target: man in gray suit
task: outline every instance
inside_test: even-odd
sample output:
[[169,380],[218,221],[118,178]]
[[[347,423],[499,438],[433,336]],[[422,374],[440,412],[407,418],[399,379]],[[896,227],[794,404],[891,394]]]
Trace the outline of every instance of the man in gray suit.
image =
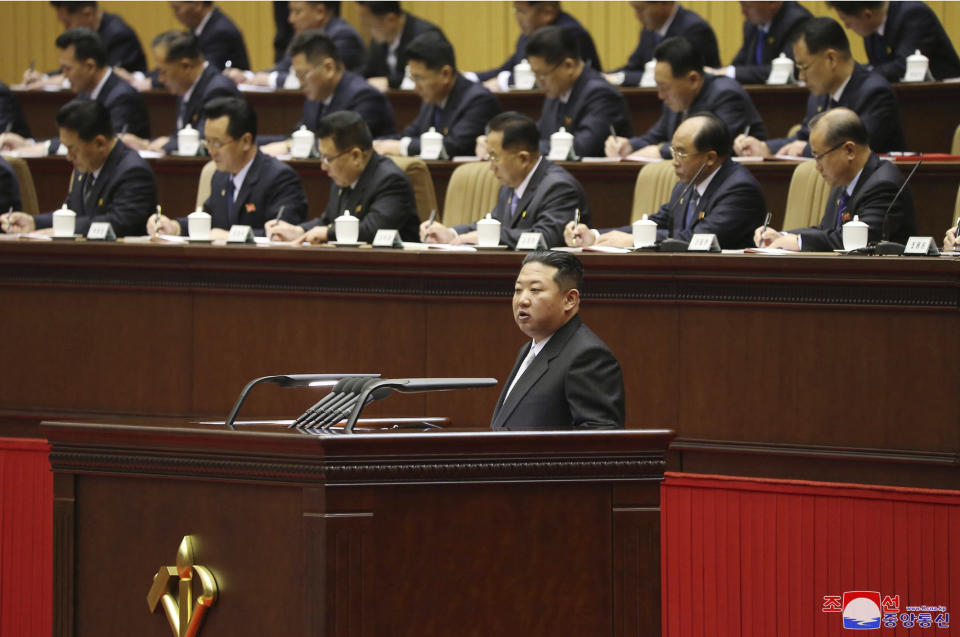
[[567,252],[540,251],[527,254],[517,279],[513,299],[513,312],[518,328],[533,340],[522,347],[497,403],[491,423],[493,430],[524,430],[611,429],[624,427],[625,401],[621,367],[609,349],[578,317],[583,268],[578,258]]

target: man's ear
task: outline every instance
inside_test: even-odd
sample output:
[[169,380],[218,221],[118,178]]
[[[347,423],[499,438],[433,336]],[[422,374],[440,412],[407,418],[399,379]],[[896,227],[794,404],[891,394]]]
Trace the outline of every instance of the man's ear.
[[567,311],[574,308],[578,305],[579,301],[579,290],[575,288],[572,288],[564,294],[564,310]]

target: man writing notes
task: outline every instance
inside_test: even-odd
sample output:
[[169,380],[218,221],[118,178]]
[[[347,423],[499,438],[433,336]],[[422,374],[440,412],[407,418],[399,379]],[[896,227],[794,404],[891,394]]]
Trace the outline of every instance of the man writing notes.
[[[501,243],[514,248],[523,232],[540,232],[548,246],[562,245],[563,224],[575,217],[576,209],[580,210],[582,219],[589,223],[590,217],[585,194],[579,182],[563,168],[551,162],[540,154],[536,124],[527,116],[511,111],[496,116],[489,123],[488,152],[491,169],[501,183],[496,204],[490,216],[500,222]],[[434,243],[473,244],[478,242],[476,222],[449,228],[436,221],[432,223],[428,221],[420,225],[420,234],[423,242]]]
[[527,254],[516,282],[512,304],[514,319],[521,331],[531,339],[520,351],[495,408],[491,424],[492,430],[554,430],[623,428],[625,419],[625,394],[621,367],[612,352],[582,321],[578,315],[584,266],[570,253],[540,251]]
[[[212,177],[210,193],[202,208],[211,215],[211,239],[226,239],[231,225],[250,225],[257,235],[263,236],[265,222],[278,216],[289,223],[298,223],[306,217],[307,200],[299,177],[289,165],[258,151],[256,144],[257,120],[255,113],[243,98],[228,97],[212,99],[204,108],[204,144],[216,164],[217,170]],[[181,235],[187,226],[187,218],[172,219],[162,216],[151,215],[147,223],[148,234],[153,234],[156,229],[165,234]]]
[[340,111],[326,116],[318,123],[317,142],[323,169],[333,181],[329,201],[322,216],[299,225],[270,220],[265,228],[272,239],[295,240],[297,244],[313,244],[336,241],[335,219],[346,211],[359,220],[358,241],[371,243],[378,229],[397,229],[402,241],[416,241],[419,219],[412,185],[403,171],[390,159],[374,152],[370,131],[360,116],[354,112]]
[[795,137],[761,141],[754,135],[741,134],[734,140],[735,152],[740,155],[769,156],[773,155],[810,156],[811,152],[808,142],[810,120],[817,114],[838,106],[846,107],[857,113],[868,133],[872,150],[881,153],[906,149],[895,92],[888,82],[879,74],[869,70],[854,61],[846,34],[840,24],[830,18],[814,18],[806,22],[793,49],[800,80],[804,81],[810,92],[806,114],[801,128]]
[[[76,213],[75,229],[78,234],[86,234],[92,222],[109,222],[117,236],[144,234],[146,218],[155,211],[157,203],[157,190],[154,175],[149,165],[138,153],[119,142],[115,135],[108,110],[101,103],[91,100],[76,99],[61,107],[56,116],[60,142],[67,148],[67,157],[74,167],[65,205]],[[7,233],[24,232],[52,228],[52,212],[34,216],[21,212],[12,212],[0,216],[0,226]]]
[[476,137],[483,133],[486,123],[501,110],[492,93],[481,85],[471,82],[458,72],[453,48],[446,39],[435,33],[426,33],[413,40],[407,48],[408,67],[415,84],[415,91],[423,101],[418,117],[395,138],[374,140],[374,149],[381,154],[414,156],[420,153],[420,135],[432,128],[443,136],[443,146],[448,158],[470,154],[474,151]]
[[913,198],[908,187],[893,204],[893,199],[905,179],[895,164],[881,160],[869,147],[866,127],[854,111],[844,108],[835,108],[812,118],[809,144],[819,172],[831,188],[823,218],[818,226],[781,233],[769,228],[757,227],[754,238],[757,245],[791,250],[826,251],[843,248],[842,226],[856,215],[869,226],[868,237],[870,242],[880,241],[886,233],[892,241],[905,243],[908,237],[916,232]]
[[[697,233],[715,234],[721,247],[732,249],[753,246],[753,231],[762,220],[766,209],[761,186],[748,169],[730,159],[731,137],[724,123],[712,113],[696,113],[680,124],[673,136],[672,153],[674,168],[679,181],[670,198],[650,219],[656,223],[658,239],[673,238],[688,241]],[[579,247],[595,244],[620,247],[633,247],[632,227],[626,226],[618,229],[602,231],[592,230],[585,224],[576,225],[571,221],[564,230],[565,245]],[[684,192],[696,176],[695,187],[684,197]]]
[[380,90],[394,89],[399,88],[403,80],[407,63],[406,48],[418,35],[429,32],[434,32],[444,37],[442,32],[436,25],[414,16],[402,10],[399,1],[358,1],[360,19],[368,28],[371,37],[371,41],[363,74],[371,84]]
[[670,140],[680,124],[692,112],[711,112],[723,120],[732,135],[748,130],[757,138],[766,138],[766,129],[749,96],[740,84],[730,78],[705,74],[701,53],[682,36],[664,40],[656,49],[655,77],[659,99],[663,102],[660,119],[642,136],[631,138],[610,136],[606,139],[605,154],[609,157],[624,157],[631,154],[638,157],[670,159]]

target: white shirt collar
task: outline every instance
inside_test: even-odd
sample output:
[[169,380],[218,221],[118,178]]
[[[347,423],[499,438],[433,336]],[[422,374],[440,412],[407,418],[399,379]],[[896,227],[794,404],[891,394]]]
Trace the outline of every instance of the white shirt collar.
[[211,9],[203,19],[199,25],[194,29],[194,35],[199,37],[214,13],[215,9]]
[[845,190],[846,190],[848,196],[852,196],[863,170],[862,168],[851,181],[847,186]]
[[524,179],[521,183],[515,190],[516,196],[518,200],[522,198],[526,188],[527,187],[532,176],[536,171],[543,159],[541,154],[537,162],[534,167],[530,170]]
[[888,4],[888,9],[886,14],[884,15],[884,19],[880,25],[877,30],[877,33],[882,37],[884,34],[885,27],[889,12],[889,6]]
[[107,80],[112,73],[110,66],[106,67],[106,71],[101,80],[90,94],[91,99],[97,99],[105,84]]
[[831,96],[835,101],[839,102],[846,87],[850,81],[852,77],[852,71],[851,73],[834,93],[831,94]]
[[243,168],[235,175],[231,177],[234,184],[234,189],[235,197],[240,191],[251,166],[256,157],[256,152],[251,160],[245,164]]
[[571,95],[574,86],[570,86],[572,87],[565,92],[559,97],[559,101],[565,105],[568,101]]
[[[190,87],[184,94],[181,99],[185,103],[189,102],[191,96],[193,91],[199,82],[203,75],[203,71],[201,73]],[[204,61],[203,68],[204,70],[208,66],[209,62]]]
[[679,3],[674,5],[674,10],[671,15],[661,28],[655,31],[662,37],[665,36],[667,32],[675,18],[680,7]]
[[398,33],[394,39],[390,44],[388,48],[389,52],[394,53],[398,50],[400,43],[401,38],[403,34],[403,28]]
[[552,334],[542,340],[538,343],[534,340],[532,340],[530,349],[528,353],[533,352],[534,356],[538,356],[539,354],[544,348],[552,336]]

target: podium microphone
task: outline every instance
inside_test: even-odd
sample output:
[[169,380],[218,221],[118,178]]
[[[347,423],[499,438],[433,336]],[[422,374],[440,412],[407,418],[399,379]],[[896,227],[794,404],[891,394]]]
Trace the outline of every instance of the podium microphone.
[[882,232],[881,236],[882,240],[876,245],[876,254],[881,255],[900,255],[904,253],[905,245],[899,243],[890,241],[890,223],[889,219],[892,208],[897,201],[911,179],[922,163],[922,159],[919,159],[908,176],[904,181],[900,188],[886,210],[882,223]]
[[684,252],[688,249],[689,243],[680,239],[673,238],[675,226],[675,214],[678,208],[696,185],[698,179],[706,167],[707,162],[705,159],[700,167],[682,193],[678,201],[670,211],[669,218],[668,237],[662,240],[658,244],[658,251],[663,252]]

